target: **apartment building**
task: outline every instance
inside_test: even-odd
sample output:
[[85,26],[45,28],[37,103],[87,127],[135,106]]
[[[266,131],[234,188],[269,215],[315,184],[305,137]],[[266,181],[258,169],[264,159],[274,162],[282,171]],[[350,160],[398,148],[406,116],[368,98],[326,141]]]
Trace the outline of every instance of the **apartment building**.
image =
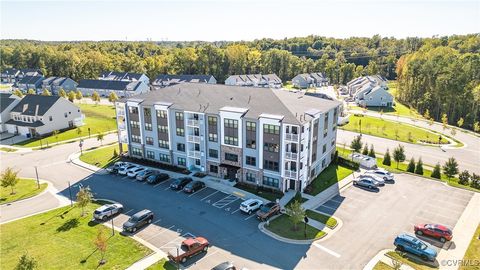
[[266,88],[187,83],[183,83],[122,100],[116,103],[116,110],[121,151],[128,151],[129,156],[187,168],[194,171],[198,170],[219,178],[277,189],[284,192],[289,189],[302,190],[324,169],[328,166],[335,151],[336,127],[340,103],[298,93]]

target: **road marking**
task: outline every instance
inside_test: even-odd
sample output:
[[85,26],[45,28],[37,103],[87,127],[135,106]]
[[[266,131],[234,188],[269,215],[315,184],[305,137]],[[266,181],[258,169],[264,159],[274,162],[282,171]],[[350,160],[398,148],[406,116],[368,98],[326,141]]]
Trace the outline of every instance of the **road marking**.
[[227,205],[228,205],[238,200],[240,198],[238,198],[234,200],[230,202],[229,202],[226,204],[218,208],[221,209]]
[[236,213],[236,212],[240,211],[240,208],[236,210],[231,213],[232,214]]
[[126,215],[127,214],[134,210],[135,209],[132,209],[128,210],[129,211],[122,213]]
[[156,224],[162,220],[160,219],[156,220],[158,221],[153,222],[153,224]]
[[221,209],[227,205],[239,199],[235,196],[233,195],[229,195],[219,200],[212,204],[214,206]]
[[205,256],[196,261],[195,264],[196,264],[202,260],[204,260],[204,259],[209,257],[219,252],[219,250],[216,250],[212,252],[208,252],[208,255]]
[[189,232],[185,233],[181,236],[184,237],[190,237],[194,238],[197,237],[193,234]]
[[252,214],[243,220],[247,220],[253,217],[254,216],[256,216],[256,212]]
[[170,189],[170,186],[168,186],[168,187],[163,190],[166,190]]
[[211,200],[207,200],[204,202],[210,204],[211,202]]
[[183,191],[182,187],[181,189],[180,189],[175,193],[179,193]]
[[162,182],[159,183],[153,186],[156,187],[162,184]]
[[150,237],[145,239],[145,241],[151,240],[156,237],[164,233],[165,232],[166,232],[173,228],[176,225],[173,225],[168,228],[162,228],[159,232],[154,234],[154,235]]
[[217,191],[213,193],[209,195],[208,195],[200,200],[201,201],[206,200],[204,199],[208,198],[213,195],[219,192],[220,191]]
[[168,242],[161,246],[160,247],[160,248],[171,247],[169,248],[174,248],[178,246],[179,245],[172,246],[168,246],[170,243],[175,242],[180,238],[181,239],[182,237],[180,236],[178,237],[177,237],[174,239]]
[[229,212],[231,209],[232,208],[228,207],[224,209],[224,210]]
[[148,184],[148,183],[149,182],[145,181],[141,184],[145,185]]
[[314,243],[315,246],[320,249],[335,257],[340,258],[341,256],[341,255],[321,245],[317,243]]
[[189,197],[193,196],[193,195],[202,191],[207,188],[205,187],[203,187],[203,188],[197,191],[192,193],[192,194],[187,197]]

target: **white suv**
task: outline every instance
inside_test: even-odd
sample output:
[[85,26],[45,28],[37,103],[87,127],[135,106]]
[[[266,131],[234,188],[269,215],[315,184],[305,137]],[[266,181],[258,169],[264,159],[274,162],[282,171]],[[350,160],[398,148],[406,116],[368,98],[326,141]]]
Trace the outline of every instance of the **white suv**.
[[127,175],[127,173],[130,169],[137,168],[138,166],[130,164],[127,164],[119,168],[118,173],[120,175]]
[[240,204],[240,210],[245,213],[248,213],[249,215],[253,212],[258,210],[263,204],[263,203],[261,200],[257,199],[249,199]]
[[100,207],[95,210],[93,214],[94,219],[105,221],[110,217],[123,211],[123,205],[119,204],[120,203],[117,203],[113,204],[107,204]]
[[383,181],[394,181],[394,177],[393,174],[383,169],[374,169],[376,170],[371,170],[367,171],[368,174],[372,174],[382,178],[385,180]]
[[145,168],[141,167],[135,167],[137,168],[133,168],[129,170],[128,169],[127,176],[131,178],[135,178],[137,175],[139,173],[146,170]]

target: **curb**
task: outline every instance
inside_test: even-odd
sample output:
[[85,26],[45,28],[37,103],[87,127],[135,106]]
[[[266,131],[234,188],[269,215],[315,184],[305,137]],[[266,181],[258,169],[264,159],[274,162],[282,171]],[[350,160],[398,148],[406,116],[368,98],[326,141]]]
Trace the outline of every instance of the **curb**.
[[[316,241],[320,240],[324,238],[328,235],[325,231],[324,235],[318,238],[305,240],[296,240],[283,237],[276,234],[265,228],[265,226],[266,222],[262,222],[258,224],[258,229],[265,234],[279,241],[290,244],[305,245],[309,245]],[[270,221],[275,219],[279,217],[281,215],[277,215],[269,220]]]
[[[44,194],[49,191],[49,187],[53,186],[52,185],[50,182],[42,179],[39,179],[39,183],[41,184],[46,183],[47,185],[47,186],[43,191],[38,194],[26,198],[20,199],[6,203],[2,204],[0,204],[0,206],[6,206],[11,205],[15,203],[24,201],[32,199],[36,197]],[[18,178],[24,179],[36,181],[37,180],[36,178],[24,177],[20,177]]]
[[[105,169],[97,167],[93,165],[88,164],[84,162],[79,159],[80,155],[79,152],[76,152],[68,156],[67,161],[68,163],[68,161],[75,165],[87,170],[91,171],[96,174],[97,174],[105,175],[109,173],[105,171]],[[98,149],[93,149],[95,150],[99,149],[97,148]]]

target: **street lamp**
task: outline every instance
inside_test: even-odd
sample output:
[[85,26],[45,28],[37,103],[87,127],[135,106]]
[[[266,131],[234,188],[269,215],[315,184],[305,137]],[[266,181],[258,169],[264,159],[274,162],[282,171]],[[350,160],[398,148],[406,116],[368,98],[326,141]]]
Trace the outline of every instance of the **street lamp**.
[[83,148],[83,142],[84,142],[82,138],[79,143],[79,146],[81,151],[81,155],[83,155],[83,151],[82,146]]
[[304,218],[304,235],[305,239],[307,238],[307,234],[306,230],[307,228],[307,224],[309,221],[308,217],[305,215]]
[[38,174],[37,166],[35,166],[36,177],[37,181],[37,186],[39,190],[40,188],[40,186]]
[[114,226],[114,222],[113,209],[109,210],[111,211],[111,220],[112,232],[112,236],[116,235],[115,234]]

